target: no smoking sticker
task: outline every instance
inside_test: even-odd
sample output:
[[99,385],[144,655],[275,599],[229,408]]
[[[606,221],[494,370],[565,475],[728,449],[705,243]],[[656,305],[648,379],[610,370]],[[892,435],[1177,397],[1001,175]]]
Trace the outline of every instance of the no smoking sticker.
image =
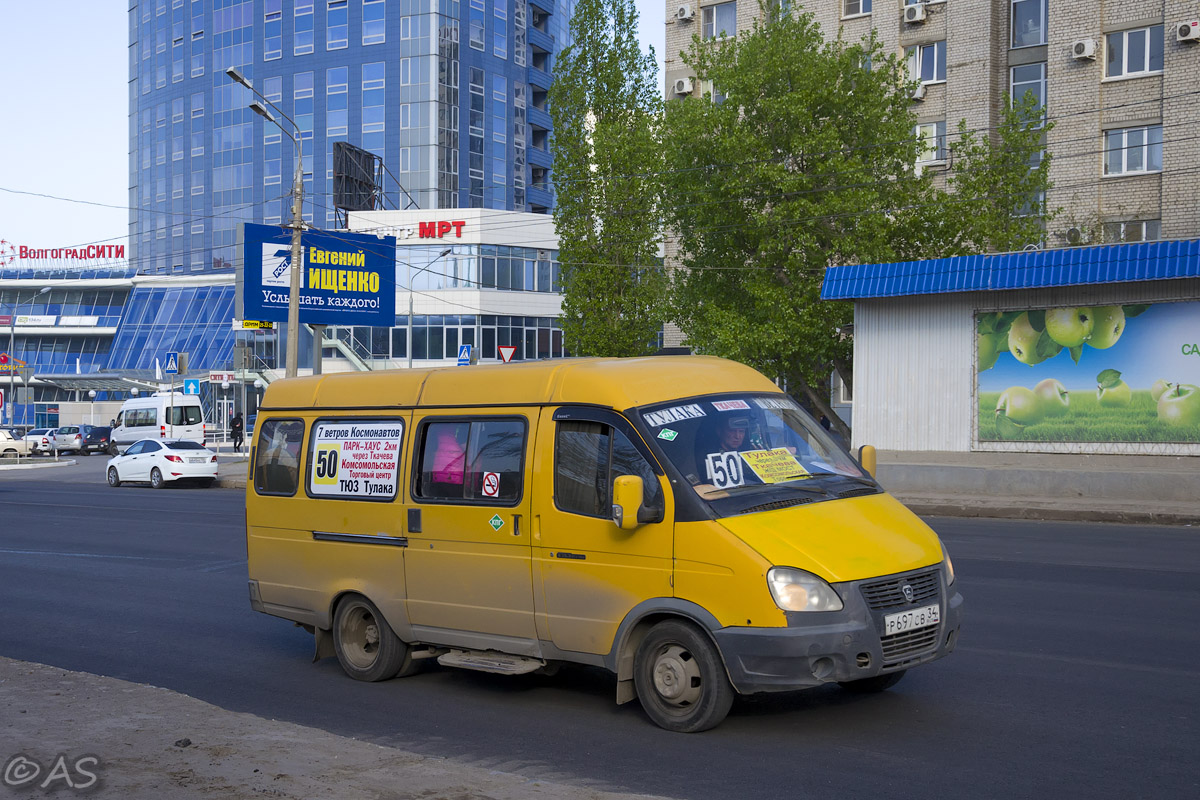
[[487,472],[483,473],[482,493],[484,497],[495,498],[499,496],[500,490],[499,484],[500,480],[500,473],[492,472]]

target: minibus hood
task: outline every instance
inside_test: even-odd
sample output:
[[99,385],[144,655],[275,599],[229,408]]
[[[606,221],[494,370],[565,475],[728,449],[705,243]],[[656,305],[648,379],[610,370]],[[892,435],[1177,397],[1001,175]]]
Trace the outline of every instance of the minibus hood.
[[813,573],[832,583],[855,580],[897,573],[939,563],[943,557],[938,536],[911,511],[890,495],[879,494],[806,504],[784,509],[724,518],[718,521],[773,565],[793,567]]

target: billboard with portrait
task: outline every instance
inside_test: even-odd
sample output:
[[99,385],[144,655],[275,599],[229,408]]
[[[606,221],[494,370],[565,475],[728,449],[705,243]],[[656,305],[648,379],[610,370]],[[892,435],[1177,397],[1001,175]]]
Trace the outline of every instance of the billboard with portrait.
[[[350,326],[355,325],[389,327],[395,324],[395,238],[338,232],[305,231],[301,239],[299,318],[302,323]],[[291,278],[291,232],[280,227],[246,223],[243,232],[243,319],[286,322]]]
[[976,313],[978,436],[980,442],[1008,441],[1092,443],[1121,442],[1200,443],[1200,302],[1035,309]]

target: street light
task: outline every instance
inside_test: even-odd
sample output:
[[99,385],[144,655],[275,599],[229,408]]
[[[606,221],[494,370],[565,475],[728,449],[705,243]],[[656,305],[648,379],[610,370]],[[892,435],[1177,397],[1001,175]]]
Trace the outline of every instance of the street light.
[[411,272],[412,265],[408,264],[410,271],[408,283],[409,301],[408,328],[408,345],[407,349],[408,355],[408,369],[412,368],[412,358],[413,343],[412,339],[413,321],[413,292],[412,287],[415,277],[432,266],[438,260],[453,252],[452,248],[447,248],[428,263],[418,269],[415,273]]
[[97,391],[93,389],[88,392],[90,400],[90,420],[93,425],[94,423],[94,413],[95,399],[97,395]]
[[286,377],[291,378],[297,376],[299,329],[299,305],[301,254],[303,177],[302,168],[302,147],[299,127],[290,117],[255,89],[249,80],[235,67],[229,67],[225,72],[230,79],[250,90],[258,98],[249,104],[249,108],[278,127],[284,134],[289,133],[270,112],[268,106],[290,123],[293,128],[292,136],[295,146],[297,159],[292,191],[293,198],[292,219],[289,226],[292,230],[291,244],[290,281],[287,324],[288,328],[286,350]]
[[[15,417],[15,374],[16,370],[15,359],[15,322],[19,308],[19,292],[13,307],[13,312],[10,316],[10,340],[8,356],[9,360],[8,364],[10,379],[9,393],[7,402],[9,411],[8,416],[8,423],[11,425],[15,424],[14,415]],[[37,297],[51,291],[51,287],[44,287],[33,295],[30,302],[32,310]],[[23,387],[27,386],[28,373],[23,373]]]

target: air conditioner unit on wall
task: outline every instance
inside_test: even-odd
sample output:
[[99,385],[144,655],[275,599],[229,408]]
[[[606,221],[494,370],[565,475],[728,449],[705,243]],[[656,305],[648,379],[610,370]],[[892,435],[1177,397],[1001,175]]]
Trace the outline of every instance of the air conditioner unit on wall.
[[1179,42],[1200,42],[1200,20],[1195,20],[1191,21],[1177,23],[1176,28],[1176,40]]
[[696,12],[691,4],[683,4],[678,7],[675,16],[677,20],[684,21],[688,21],[694,18]]
[[1071,45],[1071,53],[1073,58],[1082,60],[1083,59],[1095,60],[1096,56],[1096,41],[1089,38],[1077,40]]
[[681,95],[691,94],[693,90],[693,82],[692,78],[688,77],[686,78],[679,78],[674,83],[674,94]]
[[902,12],[903,21],[910,24],[923,23],[927,16],[924,2],[911,5],[905,6]]

